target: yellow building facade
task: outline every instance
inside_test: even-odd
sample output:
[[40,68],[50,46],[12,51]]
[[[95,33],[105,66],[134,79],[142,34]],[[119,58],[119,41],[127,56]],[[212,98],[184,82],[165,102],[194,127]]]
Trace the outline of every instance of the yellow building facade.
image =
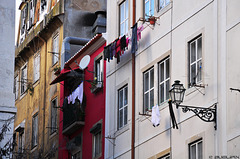
[[[22,2],[19,8],[21,11],[21,19],[20,17],[17,45],[15,53],[15,90],[15,104],[18,110],[16,115],[14,127],[15,133],[14,132],[15,144],[13,156],[16,158],[58,158],[58,143],[59,107],[60,86],[56,85],[50,86],[49,83],[56,77],[55,73],[60,67],[60,53],[63,36],[63,26],[60,17],[63,12],[63,1],[47,1],[33,0],[31,1]],[[45,17],[41,15],[45,13]],[[47,4],[42,4],[44,2]]]

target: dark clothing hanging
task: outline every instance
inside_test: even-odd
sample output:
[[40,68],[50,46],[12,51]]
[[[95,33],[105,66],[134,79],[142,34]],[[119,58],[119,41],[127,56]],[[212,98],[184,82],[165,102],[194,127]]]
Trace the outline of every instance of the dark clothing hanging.
[[172,106],[172,102],[171,101],[167,102],[169,103],[169,108],[170,116],[172,120],[173,129],[175,129],[175,125],[177,130],[178,128],[178,127],[175,117]]
[[137,43],[137,24],[136,22],[132,28],[132,46],[131,53],[135,53],[136,52],[138,48]]
[[125,51],[126,46],[127,48],[126,40],[126,36],[124,35],[125,36],[121,37],[120,42],[121,46],[121,50]]

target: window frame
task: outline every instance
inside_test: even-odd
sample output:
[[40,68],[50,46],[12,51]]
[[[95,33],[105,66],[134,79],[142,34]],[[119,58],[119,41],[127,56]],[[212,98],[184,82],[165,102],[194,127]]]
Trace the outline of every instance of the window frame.
[[[124,0],[123,2],[119,4],[119,35],[122,36],[128,32],[129,26],[129,0]],[[123,19],[121,15],[122,11],[121,13],[121,8],[123,5],[123,9],[124,10],[123,12],[124,14],[123,17],[124,15]],[[124,26],[124,30],[122,31],[121,27],[122,23]],[[127,8],[127,13],[126,11]]]
[[[150,16],[154,16],[155,8],[155,0],[144,0],[144,16],[147,20]],[[149,8],[147,12],[149,13],[147,15],[146,13],[146,3],[148,3],[149,1]],[[152,13],[153,11],[153,15]]]
[[[163,9],[171,3],[171,0],[158,0],[158,12]],[[161,1],[163,1],[163,5],[161,5]],[[168,1],[168,2],[167,3],[167,1]]]
[[38,144],[38,113],[37,113],[33,115],[32,118],[32,140],[31,145],[32,143],[32,149],[36,147]]
[[95,78],[97,82],[97,84],[101,84],[102,87],[103,81],[103,77],[104,73],[103,75],[104,69],[104,63],[103,56],[98,57],[96,58],[94,63],[95,73]]
[[[23,95],[27,90],[27,84],[26,84],[28,80],[27,75],[28,77],[28,72],[27,63],[25,64],[21,67],[21,72],[20,87],[20,94]],[[24,71],[23,73],[23,70],[26,69],[26,75],[23,75]],[[27,78],[25,80],[23,77],[23,76]]]
[[[203,40],[202,34],[199,35],[195,37],[195,38],[188,42],[188,86],[189,88],[193,86],[194,84],[198,84],[198,83],[202,82],[202,64],[203,56],[202,58],[203,52],[203,45],[202,38]],[[192,56],[191,47],[194,42],[195,44],[195,59],[192,63]],[[198,40],[201,39],[201,57],[198,58],[199,53],[198,48]],[[192,66],[195,65],[195,69],[194,74],[195,74],[193,77],[192,70]],[[198,63],[200,63],[200,68],[198,68]],[[194,81],[192,80],[195,79]],[[200,75],[199,73],[200,71]]]
[[[50,130],[50,135],[56,132],[57,130],[57,126],[58,120],[57,122],[58,117],[57,119],[58,115],[57,109],[56,106],[57,108],[58,102],[58,100],[56,96],[55,98],[51,100],[51,117],[50,115],[51,119],[51,121],[50,125],[51,123]],[[55,100],[55,105],[53,105],[53,103]],[[54,106],[55,108],[53,108]]]
[[24,130],[19,132],[18,145],[18,152],[21,153],[24,151]]
[[[128,89],[128,85],[126,85],[124,86],[118,90],[118,121],[117,119],[118,123],[118,130],[122,128],[127,125],[128,121]],[[121,91],[123,92],[122,95],[123,95],[122,98],[122,106],[120,109],[120,95]],[[121,109],[123,113],[122,118],[121,120],[121,114],[120,116]],[[124,101],[127,100],[126,103],[126,105]],[[120,124],[122,120],[122,125],[120,125]],[[127,111],[127,112],[125,112],[125,108]],[[125,94],[126,92],[127,90],[127,94]],[[126,120],[125,118],[126,115]]]
[[19,92],[19,75],[18,73],[14,79],[14,90],[15,100],[19,99],[18,98]]
[[[195,158],[195,159],[203,159],[203,139],[198,139],[200,140],[197,140],[188,144],[188,147],[189,159],[192,159],[191,150],[192,150],[191,147],[196,146],[195,149],[196,147],[195,153],[196,151]],[[199,151],[199,143],[201,143],[201,157],[199,158],[199,153],[198,155]]]
[[[102,152],[102,130],[101,129],[99,130],[93,134],[93,158],[97,158],[101,156]],[[96,153],[96,145],[97,143],[99,147],[98,148],[99,150],[98,151],[100,152]]]
[[[170,66],[170,56],[168,56],[162,60],[158,63],[158,101],[159,105],[163,104],[165,102],[170,98],[169,96],[169,92],[168,92],[170,88],[171,71],[169,70],[171,69]],[[164,86],[163,101],[161,101],[161,87],[162,83]],[[164,71],[163,76],[163,81],[161,81],[161,64],[163,64],[164,68],[163,67]],[[168,78],[167,75],[167,60],[168,62]],[[167,81],[168,83],[168,91],[167,88]]]
[[[59,41],[60,36],[59,32],[56,32],[52,37],[52,66],[53,66],[57,63],[59,62]],[[56,40],[57,38],[58,40]],[[56,47],[55,45],[56,43]]]
[[[144,113],[152,109],[152,106],[154,106],[154,67],[151,67],[151,68],[144,72],[143,73],[143,111]],[[147,74],[148,73],[149,75],[148,88],[149,86],[148,90],[145,91],[145,74]],[[146,108],[145,104],[146,98],[145,100],[145,96],[148,92],[149,93],[148,100],[149,100],[148,103],[148,107]],[[153,85],[151,88],[151,78],[150,80],[151,76],[151,70],[153,73]],[[151,90],[153,93],[153,104],[151,107]]]
[[[34,67],[32,68],[34,68],[33,75],[33,79],[35,80],[33,80],[35,84],[40,78],[40,70],[41,66],[40,68],[41,64],[41,59],[40,52],[37,52],[35,56],[34,54],[34,63],[33,61],[34,65],[33,63]],[[36,64],[37,61],[37,66]]]

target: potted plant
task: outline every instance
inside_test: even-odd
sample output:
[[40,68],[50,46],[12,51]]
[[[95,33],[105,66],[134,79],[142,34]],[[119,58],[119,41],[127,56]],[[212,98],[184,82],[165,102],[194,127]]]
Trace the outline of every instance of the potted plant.
[[59,75],[61,71],[61,67],[60,66],[56,66],[53,70],[55,75]]
[[151,15],[148,19],[148,20],[152,26],[153,25],[154,25],[157,19],[156,17],[152,16]]

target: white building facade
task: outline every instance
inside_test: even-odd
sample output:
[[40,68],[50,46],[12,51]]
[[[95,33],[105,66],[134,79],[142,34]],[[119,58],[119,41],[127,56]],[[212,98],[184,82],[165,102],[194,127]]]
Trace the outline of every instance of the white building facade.
[[[240,158],[240,121],[239,117],[240,109],[239,105],[240,99],[240,72],[238,68],[240,58],[238,44],[240,40],[240,1],[236,0],[166,0],[136,0],[136,20],[138,27],[143,26],[138,44],[138,49],[135,53],[135,94],[132,94],[132,65],[131,42],[117,64],[116,58],[107,62],[106,83],[106,105],[105,158],[133,158],[144,159],[148,158],[155,159],[162,159],[169,158],[176,159],[195,158],[199,159],[219,157]],[[119,37],[125,35],[132,39],[133,9],[133,0],[112,0],[107,2],[107,45],[112,43]],[[216,122],[204,122],[197,115],[190,111],[184,113],[181,108],[177,109],[173,103],[173,108],[179,129],[173,129],[168,104],[169,96],[168,92],[175,80],[180,80],[186,90],[182,105],[188,105],[207,108],[216,105]],[[151,121],[152,107],[158,105],[160,116],[160,125],[154,127]],[[132,99],[135,99],[135,120],[132,122]],[[156,19],[155,25],[150,24],[149,19],[153,15]],[[135,123],[134,130],[131,123]],[[134,143],[134,148],[130,147]]]
[[[0,75],[0,127],[0,131],[3,136],[3,140],[1,137],[0,144],[0,149],[9,153],[11,148],[13,139],[14,119],[14,115],[16,114],[16,110],[14,100],[13,86],[14,84],[14,51],[15,47],[14,44],[15,22],[15,0],[10,1],[2,1],[0,4],[0,20],[1,18],[0,27],[0,48],[1,46],[0,54],[1,58],[0,59],[0,68],[1,66]],[[4,158],[7,157],[11,157],[11,153],[9,154],[0,154],[0,156]]]

